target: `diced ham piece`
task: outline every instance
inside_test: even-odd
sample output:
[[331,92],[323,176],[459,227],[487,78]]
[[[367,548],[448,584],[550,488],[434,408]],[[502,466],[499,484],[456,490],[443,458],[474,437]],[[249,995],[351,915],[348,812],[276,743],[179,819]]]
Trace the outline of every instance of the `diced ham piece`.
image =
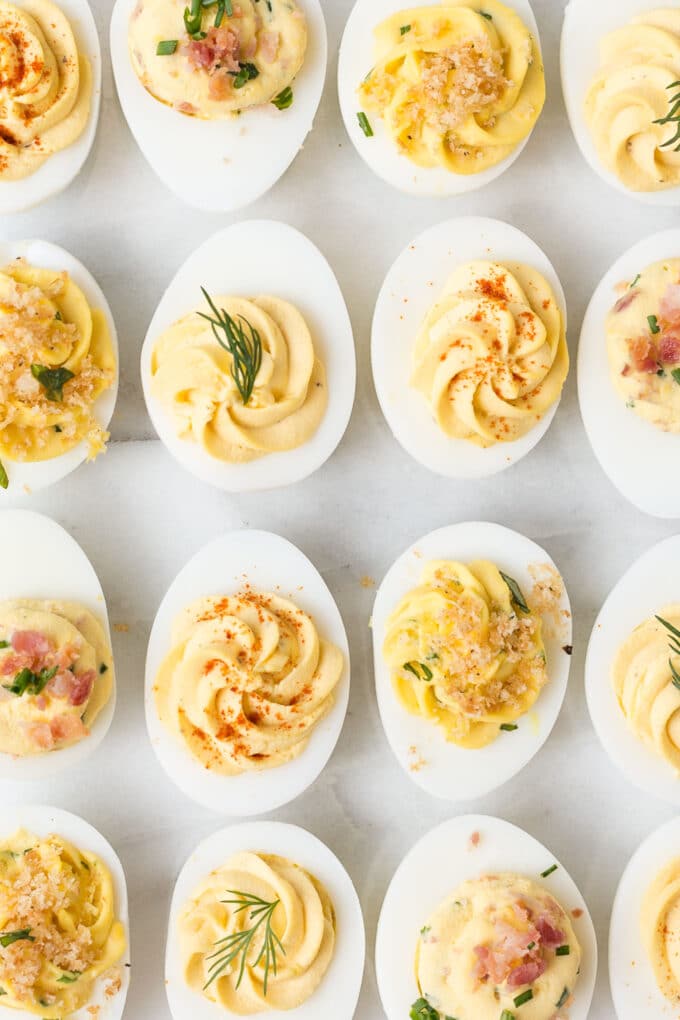
[[680,363],[680,330],[664,332],[659,344],[659,358],[661,362],[670,365],[675,365]]
[[4,656],[0,667],[0,673],[4,676],[14,675],[22,669],[31,665],[33,659],[24,655],[18,655],[10,653]]
[[637,297],[639,292],[635,289],[631,289],[624,294],[616,303],[614,307],[614,313],[620,313],[626,310],[634,302]]
[[522,964],[511,972],[506,982],[510,988],[517,988],[535,982],[545,971],[547,966],[545,961],[541,959],[535,959]]
[[74,741],[80,739],[89,733],[87,728],[83,723],[79,716],[72,714],[66,713],[55,717],[50,724],[51,733],[55,742]]
[[240,41],[238,33],[231,28],[223,26],[217,28],[213,27],[208,30],[205,39],[199,40],[190,40],[185,47],[190,65],[195,69],[201,69],[212,73],[219,70],[238,72],[240,67],[239,61]]
[[53,697],[65,699],[69,697],[72,685],[73,675],[70,671],[64,670],[57,673],[49,682],[46,689]]
[[11,639],[11,645],[14,651],[18,653],[30,655],[37,658],[45,656],[52,648],[52,644],[47,636],[37,631],[19,631],[14,632]]
[[660,317],[669,324],[674,325],[680,325],[680,284],[670,284],[667,288],[661,300],[659,308]]
[[77,675],[72,674],[73,678],[73,682],[69,698],[70,702],[73,706],[81,706],[88,700],[92,691],[96,677],[94,670],[90,670]]
[[260,46],[262,58],[268,63],[273,64],[276,60],[278,55],[280,43],[280,36],[278,32],[267,31],[263,33],[260,38]]
[[43,723],[33,723],[26,726],[26,731],[28,739],[34,746],[43,750],[48,750],[55,746],[55,740],[49,723],[45,722]]
[[563,945],[565,940],[564,933],[554,926],[547,917],[540,916],[536,921],[535,925],[540,935],[542,945],[548,948],[554,949]]
[[633,366],[636,371],[646,374],[655,374],[658,370],[658,356],[655,345],[648,337],[643,336],[629,342],[629,347]]

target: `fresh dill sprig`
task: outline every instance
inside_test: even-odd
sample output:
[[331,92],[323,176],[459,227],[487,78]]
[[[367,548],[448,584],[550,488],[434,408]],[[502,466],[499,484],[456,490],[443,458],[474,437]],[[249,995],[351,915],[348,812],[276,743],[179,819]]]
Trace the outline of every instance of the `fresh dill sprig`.
[[220,901],[226,905],[235,906],[234,914],[250,911],[251,927],[243,930],[234,932],[215,943],[215,951],[205,959],[211,962],[204,991],[234,962],[240,957],[239,971],[235,989],[239,988],[244,976],[249,953],[256,934],[264,927],[264,935],[261,948],[252,966],[256,967],[263,962],[263,994],[266,998],[270,973],[277,974],[277,953],[286,954],[281,941],[274,931],[272,925],[272,917],[281,900],[269,902],[255,895],[228,889],[229,895],[235,898]]
[[674,82],[666,88],[669,90],[676,90],[675,94],[670,98],[670,107],[669,111],[665,117],[656,120],[652,123],[660,125],[673,124],[675,128],[675,133],[673,137],[661,145],[661,148],[668,148],[674,145],[674,151],[680,152],[680,80]]
[[[668,621],[657,615],[656,619],[669,633],[669,646],[671,651],[674,656],[680,656],[680,630]],[[673,685],[680,690],[680,673],[673,663],[672,657],[669,661]]]
[[231,373],[245,406],[249,403],[262,362],[262,342],[259,332],[242,315],[237,322],[224,309],[218,310],[205,288],[200,288],[215,317],[199,312],[200,316],[210,322],[215,339],[232,357]]

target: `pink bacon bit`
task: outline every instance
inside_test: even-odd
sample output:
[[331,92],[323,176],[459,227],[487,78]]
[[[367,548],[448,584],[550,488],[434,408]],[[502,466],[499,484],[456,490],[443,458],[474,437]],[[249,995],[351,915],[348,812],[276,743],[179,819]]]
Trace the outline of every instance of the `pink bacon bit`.
[[680,361],[680,330],[677,329],[673,331],[664,332],[659,344],[659,358],[662,363],[669,365],[677,365]]
[[659,369],[657,350],[655,344],[651,341],[649,337],[642,336],[634,340],[628,342],[632,362],[635,370],[644,374],[656,374]]
[[546,962],[542,959],[535,959],[527,962],[512,970],[507,979],[507,985],[511,988],[518,988],[524,985],[531,984],[540,978],[547,968]]
[[636,299],[639,293],[636,289],[631,289],[619,299],[614,306],[613,312],[617,313],[621,313],[631,306]]
[[57,673],[48,684],[46,689],[54,698],[67,699],[72,706],[80,706],[88,700],[92,691],[97,674],[91,670],[76,674],[67,669]]
[[43,658],[53,647],[52,642],[42,633],[35,631],[23,631],[19,630],[14,632],[11,639],[11,645],[14,651],[20,654],[30,655],[34,658]]
[[189,63],[194,70],[204,70],[211,74],[221,71],[238,73],[239,69],[240,38],[237,32],[230,28],[221,26],[217,29],[213,26],[208,31],[204,40],[191,40],[185,44],[184,49],[187,55]]
[[547,948],[554,949],[563,945],[565,941],[565,937],[564,933],[554,926],[546,916],[540,916],[536,922],[536,927],[540,935],[542,945]]
[[672,326],[680,326],[680,284],[675,283],[668,286],[661,300],[659,308],[659,315],[665,322]]

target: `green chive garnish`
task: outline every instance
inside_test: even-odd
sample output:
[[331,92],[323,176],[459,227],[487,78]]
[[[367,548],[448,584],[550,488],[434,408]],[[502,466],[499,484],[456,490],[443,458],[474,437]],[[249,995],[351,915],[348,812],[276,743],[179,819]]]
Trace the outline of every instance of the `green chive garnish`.
[[503,1010],[500,1017],[500,1020],[515,1020],[514,1014],[507,1010]]
[[641,278],[641,274],[638,273],[633,282],[629,285],[629,289],[636,287],[639,282]]
[[0,935],[0,946],[6,948],[18,941],[23,940],[34,942],[35,938],[30,933],[32,928],[28,927],[27,928],[11,932],[8,932]]
[[680,369],[675,369],[671,371],[671,374],[674,380],[680,385]]
[[293,105],[294,95],[292,88],[289,86],[281,92],[272,100],[272,104],[279,110],[284,110],[289,108]]
[[365,136],[369,138],[374,136],[374,132],[366,114],[362,111],[357,114],[358,122]]
[[102,663],[99,668],[99,670],[100,676],[108,671],[108,666],[104,663]]
[[658,322],[657,316],[653,315],[649,315],[647,319],[651,333],[655,335],[661,332]]
[[528,989],[522,993],[513,1000],[515,1007],[519,1008],[520,1007],[533,999],[533,989]]
[[518,724],[511,724],[507,723],[502,725],[501,723],[500,730],[506,732],[513,732],[519,729]]
[[484,18],[488,20],[493,20],[492,15],[489,13],[481,10],[477,12]]
[[569,956],[570,954],[570,945],[564,945],[556,949],[556,956],[560,957]]
[[76,971],[72,972],[64,972],[61,977],[57,979],[57,983],[68,984],[72,984],[76,982],[81,975],[81,972]]
[[0,460],[0,488],[7,489],[9,485],[9,479],[5,468]]
[[421,997],[413,1003],[409,1014],[410,1020],[440,1020],[440,1016],[437,1010],[434,1009],[425,998]]
[[403,36],[407,34],[412,30],[412,26],[410,24],[406,25],[402,25],[400,29],[400,34]]
[[567,1001],[569,999],[570,993],[569,989],[565,987],[560,998],[556,1004],[557,1009],[560,1009]]
[[429,683],[433,678],[433,672],[425,663],[417,662],[408,662],[403,665],[403,669],[409,672],[419,680],[423,680]]
[[156,55],[171,55],[175,53],[178,45],[178,40],[163,40],[158,43],[156,51]]
[[553,874],[558,868],[558,864],[554,864],[545,871],[541,873],[541,878],[546,878]]

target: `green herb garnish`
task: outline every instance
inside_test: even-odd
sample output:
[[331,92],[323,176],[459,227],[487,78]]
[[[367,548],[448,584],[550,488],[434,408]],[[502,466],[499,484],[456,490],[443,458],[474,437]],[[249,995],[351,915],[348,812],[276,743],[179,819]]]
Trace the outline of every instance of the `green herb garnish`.
[[62,433],[62,431],[63,431],[61,426],[57,424],[53,426],[55,433]]
[[501,1015],[500,1020],[515,1020],[514,1014],[509,1011],[504,1009]]
[[25,667],[16,674],[11,685],[3,685],[6,690],[17,696],[23,696],[26,692],[30,695],[36,696],[41,693],[52,678],[56,675],[58,668],[56,666],[50,669],[43,669],[38,674]]
[[674,380],[680,385],[680,369],[675,369],[671,371],[671,374]]
[[374,132],[365,112],[361,111],[357,115],[358,122],[365,136],[369,138],[374,136]]
[[171,55],[175,53],[178,45],[178,40],[163,40],[158,43],[156,50],[156,55]]
[[487,20],[493,20],[493,18],[491,14],[487,12],[480,10],[478,12],[481,16]]
[[6,640],[2,640],[1,642],[0,640],[0,649],[5,649],[10,647],[10,642]]
[[554,872],[558,870],[558,865],[554,864],[541,874],[540,878],[546,878],[553,874]]
[[513,732],[519,729],[517,724],[504,723],[500,725],[500,730],[506,732]]
[[215,952],[206,958],[215,962],[210,964],[208,980],[204,986],[204,991],[240,956],[240,967],[235,989],[239,988],[244,976],[247,959],[254,938],[264,925],[264,935],[260,951],[252,966],[257,967],[262,961],[264,965],[263,982],[263,994],[266,998],[270,970],[276,977],[277,971],[277,952],[285,953],[282,943],[272,928],[272,917],[281,900],[268,902],[252,894],[229,890],[229,894],[236,898],[220,901],[226,905],[236,906],[235,914],[250,911],[251,928],[234,932],[215,943]]
[[272,104],[279,110],[285,110],[289,108],[293,105],[294,95],[292,88],[289,85],[272,100]]
[[202,14],[201,7],[201,0],[192,0],[191,4],[191,8],[186,7],[183,15],[186,32],[191,36],[194,37],[200,33],[201,29]]
[[102,663],[99,668],[99,674],[102,675],[108,671],[108,667],[106,663]]
[[[404,663],[403,669],[414,675],[416,679],[428,682],[433,679],[433,672],[426,664],[415,661]],[[421,670],[423,675],[421,677],[419,670]]]
[[532,943],[531,941],[527,947],[528,952],[529,951],[535,948],[536,943],[532,941]]
[[648,315],[647,319],[651,333],[655,335],[661,332],[661,330],[658,324],[658,320],[656,315]]
[[[676,91],[676,94],[670,98],[670,107],[669,111],[665,117],[656,120],[652,123],[662,125],[673,124],[675,128],[675,134],[667,141],[660,146],[664,148],[675,146],[675,151],[680,151],[680,91]],[[680,90],[680,81],[676,81],[667,87],[667,90]]]
[[58,309],[54,317],[56,321],[63,321],[63,317],[60,311]]
[[412,29],[412,24],[407,24],[409,25],[402,25],[400,28],[400,32],[401,36],[403,36],[409,33]]
[[427,934],[431,931],[431,926],[425,925],[420,930],[420,935],[423,936]]
[[9,479],[5,468],[0,460],[0,488],[7,489],[9,485]]
[[231,373],[242,399],[244,405],[248,405],[262,362],[262,343],[259,333],[243,316],[239,316],[239,322],[235,321],[226,311],[217,309],[207,291],[202,287],[202,292],[215,317],[199,312],[198,314],[211,323],[213,334],[216,340],[232,357]]
[[561,957],[570,956],[570,945],[564,945],[557,948],[556,951],[556,956]]
[[73,972],[64,972],[61,977],[57,979],[57,983],[68,984],[72,984],[76,982],[79,978],[81,976],[81,972],[75,971]]
[[522,592],[517,582],[512,578],[500,571],[500,575],[510,591],[512,601],[524,614],[530,614],[530,610]]
[[6,990],[5,989],[0,987],[0,996],[3,996],[8,994]]
[[641,274],[639,272],[633,281],[629,286],[629,289],[633,289],[639,282],[641,278]]
[[74,378],[74,373],[67,369],[62,367],[56,368],[49,368],[45,366],[37,364],[31,364],[31,371],[32,374],[44,388],[46,397],[49,401],[59,402],[63,402],[63,387],[70,379]]
[[515,1007],[519,1008],[520,1007],[533,999],[533,989],[528,989],[522,993],[513,1000]]
[[16,942],[23,940],[34,942],[35,938],[30,933],[32,929],[29,927],[23,929],[0,934],[0,946],[6,948]]
[[425,998],[421,997],[413,1003],[409,1015],[410,1020],[440,1020],[440,1016],[437,1010],[432,1007]]
[[259,71],[255,64],[248,62],[241,62],[239,72],[227,72],[234,78],[233,85],[234,89],[241,89],[250,81],[256,79],[259,75]]
[[[680,630],[660,616],[656,616],[657,621],[670,633],[669,644],[670,650],[674,656],[680,656]],[[680,674],[674,665],[672,658],[669,658],[669,665],[671,672],[672,682],[675,687],[680,690]]]
[[566,1003],[569,998],[570,994],[569,988],[565,987],[560,998],[556,1004],[556,1007],[559,1009]]

